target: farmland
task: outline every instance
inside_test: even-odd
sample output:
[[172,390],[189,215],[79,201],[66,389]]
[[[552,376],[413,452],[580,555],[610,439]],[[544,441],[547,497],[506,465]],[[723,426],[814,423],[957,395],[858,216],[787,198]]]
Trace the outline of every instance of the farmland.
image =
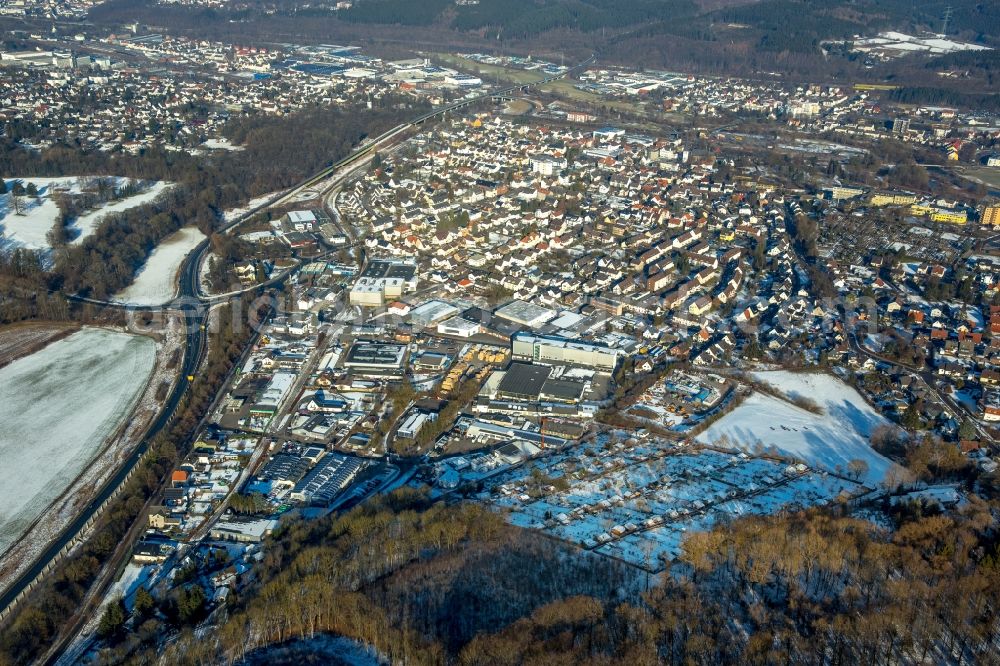
[[0,452],[8,470],[8,481],[3,487],[0,517],[0,550],[6,551],[90,463],[132,410],[152,371],[155,357],[155,345],[150,339],[99,329],[83,329],[64,339],[50,344],[40,351],[17,360],[0,370],[0,420],[5,424],[0,434]]
[[32,322],[9,326],[0,330],[0,369],[18,359],[38,351],[53,342],[71,334],[78,328],[73,325],[64,323],[52,324],[41,324]]

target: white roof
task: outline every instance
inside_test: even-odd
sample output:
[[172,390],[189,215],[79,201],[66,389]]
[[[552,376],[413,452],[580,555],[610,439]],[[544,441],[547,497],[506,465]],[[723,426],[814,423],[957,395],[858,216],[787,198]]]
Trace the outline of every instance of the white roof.
[[306,210],[300,211],[290,211],[287,213],[290,223],[316,222],[316,218],[312,211]]

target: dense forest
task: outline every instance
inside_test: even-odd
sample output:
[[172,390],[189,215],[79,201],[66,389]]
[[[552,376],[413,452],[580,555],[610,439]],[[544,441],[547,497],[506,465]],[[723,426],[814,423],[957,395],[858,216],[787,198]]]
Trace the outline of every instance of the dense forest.
[[[665,664],[867,664],[905,662],[991,663],[997,661],[995,605],[1000,601],[1000,572],[994,520],[987,506],[975,501],[957,514],[945,515],[920,507],[883,507],[888,523],[882,527],[843,514],[842,509],[745,518],[687,538],[681,560],[671,575],[653,577],[509,525],[477,505],[431,503],[418,491],[407,490],[369,502],[344,515],[291,524],[269,543],[253,584],[229,607],[212,633],[194,635],[187,628],[162,656],[169,664],[232,664],[269,645],[330,633],[362,641],[394,663],[483,665],[604,663]],[[151,663],[156,632],[147,632],[148,642],[132,635],[104,654],[105,663]]]
[[[57,289],[99,298],[109,297],[127,285],[161,239],[184,226],[195,225],[208,235],[218,226],[223,211],[250,198],[290,187],[345,155],[366,137],[384,132],[415,112],[412,108],[398,109],[398,101],[387,97],[377,108],[313,109],[284,118],[250,116],[234,119],[223,129],[226,137],[246,147],[240,152],[228,152],[209,158],[196,158],[182,153],[153,149],[137,155],[105,153],[58,146],[36,153],[8,143],[0,153],[0,173],[20,176],[119,175],[148,180],[164,180],[176,185],[152,203],[106,216],[97,231],[78,245],[61,244],[56,248],[50,270],[40,254],[24,250],[0,260],[0,280],[18,279],[18,287],[28,293],[47,293]],[[34,296],[31,303],[4,304],[0,312],[0,322],[18,321],[48,307],[46,297]]]
[[[528,54],[571,61],[583,59],[599,46],[601,62],[643,68],[752,77],[778,75],[811,82],[885,81],[917,87],[927,80],[925,65],[945,61],[915,55],[868,70],[860,57],[832,44],[858,34],[871,35],[889,29],[917,32],[942,29],[945,10],[950,7],[949,37],[999,46],[1000,5],[976,0],[936,0],[916,4],[908,0],[763,0],[756,2],[696,0],[482,0],[476,4],[456,4],[450,1],[356,0],[349,9],[338,9],[332,0],[304,4],[297,0],[249,0],[233,10],[191,8],[142,0],[110,0],[91,11],[90,18],[97,23],[115,27],[130,19],[197,37],[232,41],[263,40],[328,43],[332,41],[368,44],[387,57],[401,56],[405,49],[434,50],[446,49]],[[965,92],[978,87],[989,93],[990,73],[980,60],[970,60],[966,79],[935,78],[935,88]]]

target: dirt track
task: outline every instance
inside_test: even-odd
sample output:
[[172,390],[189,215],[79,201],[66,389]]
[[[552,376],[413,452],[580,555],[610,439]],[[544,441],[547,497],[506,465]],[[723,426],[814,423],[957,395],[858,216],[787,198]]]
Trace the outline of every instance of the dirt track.
[[18,359],[38,351],[53,342],[68,336],[79,329],[77,325],[63,322],[55,323],[31,323],[16,324],[0,329],[0,369]]

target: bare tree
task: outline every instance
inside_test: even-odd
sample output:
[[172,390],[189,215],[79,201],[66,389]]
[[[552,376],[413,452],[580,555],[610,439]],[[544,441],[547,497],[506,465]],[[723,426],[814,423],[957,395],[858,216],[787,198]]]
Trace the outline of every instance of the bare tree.
[[914,474],[908,469],[899,464],[893,463],[888,470],[882,482],[883,487],[891,492],[895,491],[906,485],[912,484],[915,480]]
[[864,459],[856,458],[849,461],[847,467],[848,473],[856,479],[854,480],[859,480],[864,476],[866,476],[869,470],[869,465]]

